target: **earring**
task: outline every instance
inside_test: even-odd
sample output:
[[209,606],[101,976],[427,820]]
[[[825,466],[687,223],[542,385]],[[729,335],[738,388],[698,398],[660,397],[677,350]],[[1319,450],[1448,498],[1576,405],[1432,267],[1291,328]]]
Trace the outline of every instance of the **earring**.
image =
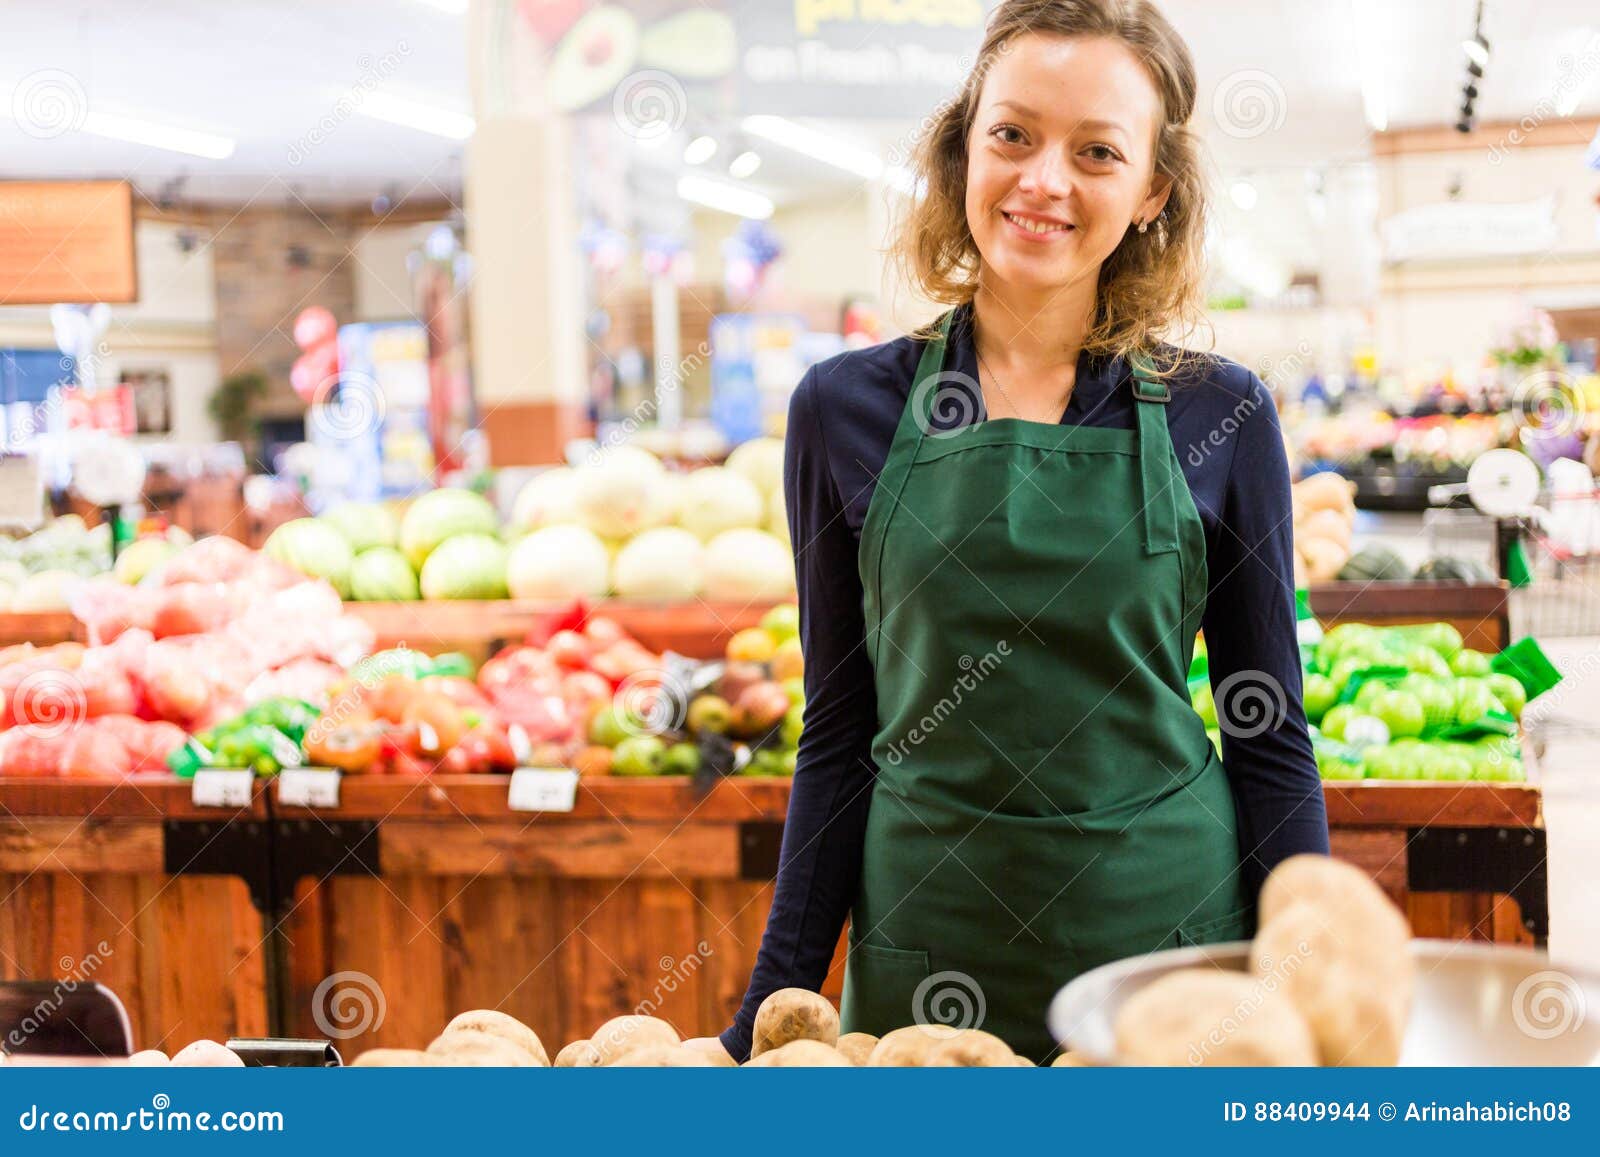
[[1137,225],[1137,232],[1142,235],[1146,233],[1148,229],[1148,221],[1140,221]]

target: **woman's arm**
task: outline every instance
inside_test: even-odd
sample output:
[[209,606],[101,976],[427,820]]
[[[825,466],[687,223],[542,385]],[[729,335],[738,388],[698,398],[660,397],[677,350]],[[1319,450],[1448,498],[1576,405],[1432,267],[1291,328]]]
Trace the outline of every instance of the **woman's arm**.
[[746,996],[732,1026],[720,1036],[725,1049],[738,1061],[748,1056],[755,1013],[764,997],[780,987],[820,988],[858,888],[866,818],[875,770],[870,753],[877,716],[873,678],[864,643],[864,622],[856,540],[847,523],[828,463],[818,412],[814,374],[808,373],[790,401],[785,467],[785,499],[796,561],[806,698],[804,722],[769,919]]
[[1293,518],[1288,465],[1274,403],[1262,383],[1250,373],[1245,400],[1234,412],[1248,411],[1238,423],[1217,531],[1208,553],[1210,590],[1203,625],[1223,746],[1223,761],[1234,791],[1245,876],[1251,896],[1275,864],[1296,853],[1329,851],[1324,800],[1303,709],[1301,669],[1296,630],[1293,566]]

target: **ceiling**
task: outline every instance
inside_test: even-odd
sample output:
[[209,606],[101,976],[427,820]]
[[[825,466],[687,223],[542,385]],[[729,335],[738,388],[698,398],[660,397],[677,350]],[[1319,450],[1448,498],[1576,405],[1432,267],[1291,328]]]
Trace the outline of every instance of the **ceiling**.
[[[376,78],[387,93],[469,112],[465,19],[418,0],[155,0],[136,5],[114,0],[12,0],[4,6],[5,36],[0,41],[0,177],[132,176],[152,198],[179,178],[185,200],[364,202],[384,191],[425,200],[460,197],[463,143],[337,111],[339,99]],[[1361,78],[1376,76],[1392,127],[1453,121],[1465,72],[1461,41],[1471,30],[1475,0],[1227,0],[1167,0],[1161,5],[1189,42],[1200,71],[1200,119],[1223,174],[1360,163],[1368,156]],[[1489,5],[1484,27],[1493,48],[1478,108],[1480,120],[1513,119],[1580,86],[1579,113],[1600,113],[1600,10],[1593,0],[1500,0]],[[239,146],[227,161],[211,161],[74,132],[48,137],[29,134],[5,114],[14,93],[45,85],[101,111],[230,136]],[[802,199],[854,179],[793,157],[772,156],[752,183],[782,201]],[[831,129],[884,147],[905,136],[908,125],[867,121]],[[1357,12],[1375,13],[1366,26],[1357,25]],[[327,139],[307,147],[320,125]]]

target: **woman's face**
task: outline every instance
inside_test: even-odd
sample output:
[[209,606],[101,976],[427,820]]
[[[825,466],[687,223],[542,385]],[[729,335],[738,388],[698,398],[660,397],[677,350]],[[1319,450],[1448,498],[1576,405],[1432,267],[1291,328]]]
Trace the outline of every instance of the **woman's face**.
[[1094,276],[1136,220],[1151,220],[1165,202],[1166,183],[1152,196],[1156,131],[1163,111],[1158,90],[1134,53],[1118,41],[1029,34],[1017,39],[995,58],[983,85],[969,140],[965,205],[968,224],[982,257],[985,275],[1027,290],[1056,290],[1086,275]]

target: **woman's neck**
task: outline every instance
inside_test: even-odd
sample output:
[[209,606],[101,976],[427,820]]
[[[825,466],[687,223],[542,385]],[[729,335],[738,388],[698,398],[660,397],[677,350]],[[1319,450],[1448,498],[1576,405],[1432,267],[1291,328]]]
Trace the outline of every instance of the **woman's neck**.
[[990,281],[982,281],[972,303],[980,350],[989,362],[1041,368],[1074,365],[1094,315],[1097,278],[1086,278],[1051,291],[1022,291]]

